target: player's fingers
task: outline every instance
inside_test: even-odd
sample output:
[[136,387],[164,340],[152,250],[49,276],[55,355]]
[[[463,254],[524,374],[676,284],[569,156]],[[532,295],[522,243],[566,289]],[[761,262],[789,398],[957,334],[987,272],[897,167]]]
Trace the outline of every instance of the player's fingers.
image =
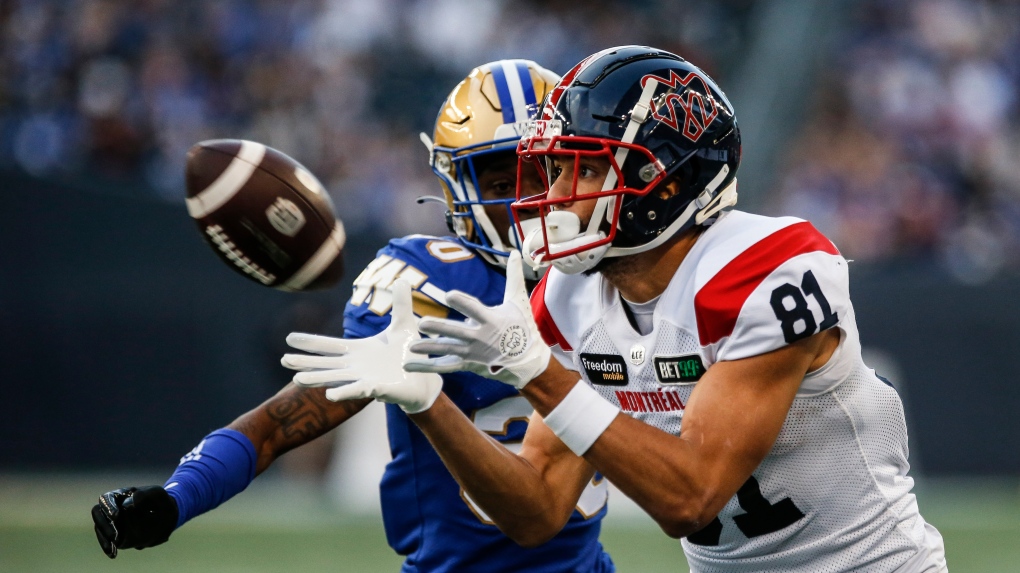
[[97,524],[94,529],[101,548],[108,557],[112,559],[116,558],[118,552],[116,545],[104,536]]
[[349,349],[347,345],[342,339],[306,333],[294,332],[287,336],[286,341],[289,346],[302,351],[325,355],[343,355],[347,353]]
[[116,539],[117,531],[108,515],[100,504],[97,504],[92,508],[91,515],[94,522],[96,535],[100,545],[104,552],[111,558],[115,558],[117,550],[114,542]]
[[523,293],[526,298],[527,294],[523,272],[521,254],[514,249],[509,255],[506,268],[506,282],[504,296],[504,303],[512,301]]
[[470,346],[459,339],[446,337],[424,339],[411,343],[408,348],[413,353],[424,355],[450,355],[466,357],[470,350]]
[[474,338],[478,328],[476,323],[458,321],[433,317],[425,317],[419,323],[418,327],[420,332],[431,335],[465,340]]
[[436,358],[410,358],[406,360],[403,365],[404,370],[408,372],[435,373],[443,374],[461,371],[465,370],[463,359],[457,356],[444,356]]
[[348,384],[364,377],[361,373],[350,370],[313,370],[315,371],[299,372],[293,377],[293,381],[300,386],[309,387],[334,387]]
[[412,307],[412,297],[410,285],[405,279],[397,279],[391,287],[392,299],[391,324],[396,328],[403,328],[413,329],[414,325],[414,319]]
[[362,380],[339,387],[327,389],[324,396],[331,401],[336,402],[347,400],[373,397],[372,394],[372,384],[367,380]]
[[347,367],[347,362],[340,357],[302,354],[285,354],[281,359],[281,364],[285,367],[292,370],[305,371],[315,369],[342,369]]
[[489,308],[478,300],[478,299],[460,291],[452,291],[447,294],[446,301],[447,306],[480,323],[486,322],[489,311]]
[[115,539],[117,534],[116,522],[120,515],[122,510],[122,503],[127,500],[130,499],[136,488],[131,487],[119,489],[107,492],[99,496],[98,503],[110,526],[113,535],[110,539]]
[[117,533],[116,527],[114,526],[112,518],[101,502],[93,506],[91,514],[94,522],[96,526],[101,528],[102,533],[108,538],[112,540],[116,539]]

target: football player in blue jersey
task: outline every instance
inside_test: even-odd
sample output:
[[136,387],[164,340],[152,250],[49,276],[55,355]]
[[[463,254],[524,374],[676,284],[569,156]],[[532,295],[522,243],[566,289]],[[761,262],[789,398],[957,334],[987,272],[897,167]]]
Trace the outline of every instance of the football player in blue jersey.
[[[518,175],[516,151],[522,128],[560,78],[529,60],[503,60],[477,67],[454,89],[438,113],[433,140],[421,134],[430,152],[430,162],[443,187],[448,222],[456,237],[411,236],[392,240],[354,281],[354,292],[344,312],[345,338],[367,338],[388,328],[393,301],[392,284],[413,286],[413,310],[419,316],[463,317],[443,305],[446,291],[464,291],[491,305],[503,297],[507,256],[519,244],[508,206],[515,200]],[[406,557],[403,572],[480,571],[605,572],[615,569],[598,541],[601,520],[606,511],[607,485],[598,475],[587,485],[562,533],[539,547],[523,548],[502,533],[459,486],[422,433],[399,406],[387,405],[387,421],[392,460],[387,466],[380,488],[385,531],[391,548]],[[99,544],[112,559],[120,549],[153,547],[166,541],[173,531],[192,518],[214,508],[241,491],[280,455],[333,429],[363,409],[371,400],[330,402],[319,388],[308,389],[291,383],[259,407],[205,437],[182,461],[165,485],[123,488],[102,494],[92,513]],[[518,450],[533,409],[514,388],[463,371],[443,376],[442,390],[500,449]],[[306,350],[330,353],[322,344],[336,341],[310,335],[292,335],[287,341]],[[521,185],[541,187],[538,172],[525,172]]]

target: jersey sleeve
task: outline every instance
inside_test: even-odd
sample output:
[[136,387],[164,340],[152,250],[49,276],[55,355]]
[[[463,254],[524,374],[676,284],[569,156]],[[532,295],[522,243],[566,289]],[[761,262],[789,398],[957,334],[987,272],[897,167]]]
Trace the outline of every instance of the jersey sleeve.
[[694,300],[701,345],[710,349],[715,361],[740,359],[767,353],[840,324],[850,310],[849,285],[847,263],[832,243],[806,221],[782,229],[762,239],[732,259],[699,289]]
[[545,297],[550,273],[546,273],[536,286],[531,295],[531,303],[533,315],[543,340],[551,349],[552,354],[561,365],[570,370],[576,370],[572,357],[572,348],[563,335],[552,316],[546,303]]

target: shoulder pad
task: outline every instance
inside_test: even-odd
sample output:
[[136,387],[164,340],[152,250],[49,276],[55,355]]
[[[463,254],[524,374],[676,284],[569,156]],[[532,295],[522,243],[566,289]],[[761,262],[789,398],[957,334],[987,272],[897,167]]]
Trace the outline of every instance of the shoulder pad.
[[[450,312],[445,305],[446,293],[451,290],[461,290],[490,303],[489,291],[498,290],[501,298],[503,282],[502,275],[490,268],[469,249],[455,239],[420,235],[410,236],[392,240],[378,252],[377,257],[354,280],[350,307],[362,308],[378,316],[387,315],[393,305],[389,289],[395,280],[404,279],[412,286],[415,315],[446,317]],[[493,280],[492,273],[499,275],[498,280]]]
[[588,276],[582,274],[568,275],[552,267],[532,292],[531,301],[533,314],[543,338],[549,346],[558,346],[564,351],[570,352],[579,343],[580,335],[593,321],[599,319],[606,304],[601,287],[601,276],[596,274]]
[[716,358],[733,360],[768,352],[837,324],[849,307],[847,262],[832,243],[807,222],[796,222],[767,235],[734,256],[702,285],[695,296],[695,309],[700,344],[704,347],[718,344]]

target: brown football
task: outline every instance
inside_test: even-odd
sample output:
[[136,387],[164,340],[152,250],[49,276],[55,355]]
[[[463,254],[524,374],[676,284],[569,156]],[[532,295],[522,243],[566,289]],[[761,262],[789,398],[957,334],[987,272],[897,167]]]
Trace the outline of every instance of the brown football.
[[337,283],[343,272],[343,249],[345,238],[343,225],[335,215],[331,201],[324,187],[304,166],[281,152],[254,141],[223,139],[204,141],[194,145],[188,153],[186,169],[187,208],[205,240],[219,257],[238,273],[263,285],[287,291],[295,291],[327,288]]

